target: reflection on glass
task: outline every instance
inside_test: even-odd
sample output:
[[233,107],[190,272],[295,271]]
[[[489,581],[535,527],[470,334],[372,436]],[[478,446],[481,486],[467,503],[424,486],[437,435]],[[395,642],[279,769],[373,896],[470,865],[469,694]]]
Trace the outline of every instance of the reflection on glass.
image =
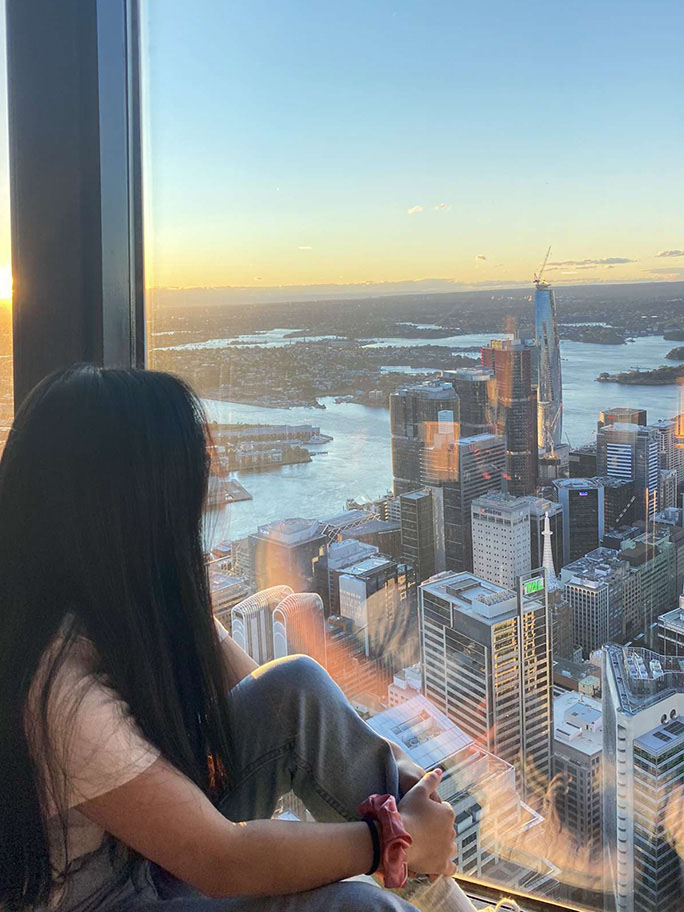
[[[673,350],[684,337],[681,231],[672,157],[663,182],[647,164],[652,153],[615,110],[641,108],[676,145],[669,104],[676,100],[663,63],[680,59],[675,40],[646,3],[636,3],[615,42],[610,21],[589,34],[555,9],[528,10],[496,2],[494,18],[438,2],[423,6],[352,3],[338,16],[306,4],[225,4],[204,0],[192,10],[148,0],[146,10],[146,234],[150,365],[184,375],[203,396],[210,423],[212,464],[207,547],[215,611],[259,663],[299,650],[320,660],[375,730],[400,744],[419,765],[446,769],[439,793],[455,807],[459,870],[469,875],[592,909],[673,912],[682,905],[681,854],[684,640],[682,492],[684,452],[681,356]],[[654,76],[648,100],[623,64],[630,47]],[[543,24],[555,65],[541,72],[531,39]],[[624,154],[620,179],[635,207],[611,191],[617,136]],[[612,112],[585,93],[587,79],[616,101]],[[555,253],[537,264],[552,233]],[[580,135],[585,153],[568,159]]]

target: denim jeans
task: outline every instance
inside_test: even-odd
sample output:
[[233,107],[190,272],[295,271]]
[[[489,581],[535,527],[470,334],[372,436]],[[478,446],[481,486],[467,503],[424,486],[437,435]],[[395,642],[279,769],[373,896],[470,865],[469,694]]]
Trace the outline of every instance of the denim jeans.
[[[358,821],[357,807],[370,793],[398,793],[397,767],[388,744],[362,721],[324,669],[307,656],[293,656],[268,663],[235,687],[229,697],[233,749],[231,785],[218,807],[229,820],[240,821],[270,818],[281,796],[293,790],[318,822]],[[145,860],[123,874],[114,868],[106,844],[72,875],[60,912],[196,912],[363,912],[408,912],[415,908],[391,893],[363,881],[341,882],[289,896],[209,899]]]

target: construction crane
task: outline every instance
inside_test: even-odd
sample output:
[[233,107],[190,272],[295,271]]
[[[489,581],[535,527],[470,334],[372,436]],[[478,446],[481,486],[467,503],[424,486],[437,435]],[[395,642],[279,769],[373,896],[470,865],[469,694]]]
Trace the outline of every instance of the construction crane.
[[547,250],[546,254],[541,267],[538,274],[535,272],[534,279],[534,283],[539,286],[542,282],[542,276],[548,261],[551,250],[551,246],[549,246]]

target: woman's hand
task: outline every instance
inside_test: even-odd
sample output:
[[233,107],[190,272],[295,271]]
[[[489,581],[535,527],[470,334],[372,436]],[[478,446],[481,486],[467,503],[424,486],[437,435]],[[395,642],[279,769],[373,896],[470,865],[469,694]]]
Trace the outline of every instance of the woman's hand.
[[443,772],[439,769],[425,774],[403,797],[398,806],[405,826],[412,838],[412,843],[407,852],[407,860],[410,871],[423,874],[452,876],[456,871],[456,867],[451,860],[456,853],[454,827],[454,812],[450,804],[435,802],[434,797]]
[[[422,779],[426,771],[412,760],[410,756],[398,745],[395,742],[389,741],[390,747],[395,758],[398,772],[398,776],[399,794],[403,796],[415,785]],[[441,799],[435,790],[431,799],[441,803]]]
[[426,770],[421,767],[410,759],[406,754],[397,759],[399,794],[404,795],[420,781],[425,774]]

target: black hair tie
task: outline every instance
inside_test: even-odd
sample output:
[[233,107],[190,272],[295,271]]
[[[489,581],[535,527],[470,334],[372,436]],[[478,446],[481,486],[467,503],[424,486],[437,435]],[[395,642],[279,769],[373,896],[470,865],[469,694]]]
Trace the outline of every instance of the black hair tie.
[[367,876],[373,875],[379,868],[381,858],[380,841],[377,825],[374,819],[368,817],[364,817],[363,820],[368,826],[370,831],[373,845],[373,860],[371,868],[367,873]]

